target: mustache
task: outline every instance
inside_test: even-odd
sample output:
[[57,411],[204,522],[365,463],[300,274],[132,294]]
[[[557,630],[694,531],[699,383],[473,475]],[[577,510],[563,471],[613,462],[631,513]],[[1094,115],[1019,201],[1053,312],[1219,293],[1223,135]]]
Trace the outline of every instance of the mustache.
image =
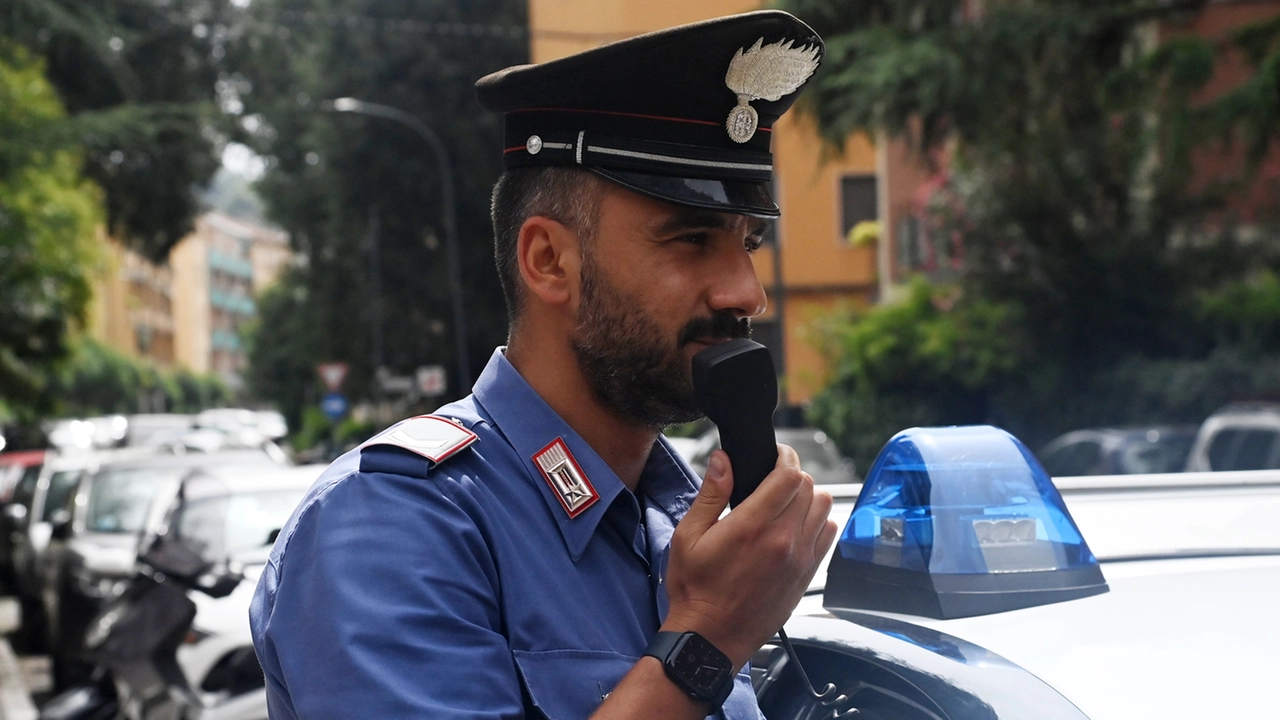
[[739,318],[729,311],[720,311],[709,317],[696,318],[688,322],[681,330],[678,338],[679,346],[683,347],[687,343],[697,340],[711,340],[749,338],[751,333],[751,327],[749,318]]

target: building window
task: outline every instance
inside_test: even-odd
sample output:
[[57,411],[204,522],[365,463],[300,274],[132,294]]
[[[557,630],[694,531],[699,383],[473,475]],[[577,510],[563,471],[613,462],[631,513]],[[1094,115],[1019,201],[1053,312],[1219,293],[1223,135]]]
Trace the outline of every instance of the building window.
[[851,175],[841,178],[841,238],[847,240],[850,232],[858,223],[869,221],[876,221],[878,217],[877,186],[877,178],[873,175]]
[[922,223],[916,215],[907,215],[900,220],[896,236],[898,269],[903,272],[909,272],[917,270],[923,266],[925,261],[925,254],[922,243]]

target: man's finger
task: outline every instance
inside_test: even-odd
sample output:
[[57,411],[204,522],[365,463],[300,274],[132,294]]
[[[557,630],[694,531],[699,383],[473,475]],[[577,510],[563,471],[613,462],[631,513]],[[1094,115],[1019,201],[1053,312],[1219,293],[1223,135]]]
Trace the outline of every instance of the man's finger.
[[803,483],[799,471],[799,459],[794,449],[786,445],[778,444],[778,461],[774,469],[755,491],[740,505],[745,508],[758,505],[764,510],[752,510],[748,512],[763,512],[768,520],[775,520],[784,514],[790,506]]
[[728,504],[733,485],[732,470],[727,454],[718,448],[711,456],[706,474],[700,491],[680,524],[687,527],[699,536],[716,523]]

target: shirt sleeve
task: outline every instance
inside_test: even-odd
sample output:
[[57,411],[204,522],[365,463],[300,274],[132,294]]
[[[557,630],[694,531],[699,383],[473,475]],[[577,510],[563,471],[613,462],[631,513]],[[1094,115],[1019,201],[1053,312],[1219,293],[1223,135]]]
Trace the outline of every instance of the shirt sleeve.
[[377,472],[355,472],[317,494],[295,519],[284,549],[264,571],[253,601],[255,641],[266,677],[271,717],[275,720],[325,720],[356,717],[521,718],[522,696],[514,659],[503,635],[498,574],[480,526],[446,493],[448,481]]

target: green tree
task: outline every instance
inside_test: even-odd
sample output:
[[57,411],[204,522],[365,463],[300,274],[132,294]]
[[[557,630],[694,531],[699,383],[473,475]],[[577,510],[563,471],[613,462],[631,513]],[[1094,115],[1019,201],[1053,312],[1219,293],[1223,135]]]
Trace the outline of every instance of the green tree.
[[229,0],[168,0],[164,2],[52,0],[9,0],[0,14],[0,37],[43,58],[46,72],[70,118],[41,130],[59,142],[81,147],[82,172],[103,189],[108,231],[155,260],[164,260],[170,247],[188,233],[199,208],[193,188],[204,185],[218,168],[220,144],[238,132],[225,118],[218,83],[226,45],[237,31],[240,12]]
[[68,331],[82,320],[90,292],[86,274],[95,262],[93,237],[101,217],[99,190],[79,176],[79,156],[47,139],[42,130],[64,118],[62,107],[45,77],[42,64],[23,50],[0,41],[0,404],[8,404],[10,411],[23,416],[41,405],[48,368],[66,354]]
[[383,2],[324,0],[302,8],[287,0],[256,0],[250,7],[245,32],[228,51],[235,73],[227,79],[242,106],[241,125],[251,130],[248,141],[266,161],[269,169],[257,188],[266,203],[269,218],[289,232],[295,249],[308,263],[285,279],[283,291],[262,300],[263,317],[249,366],[250,383],[262,396],[290,409],[290,420],[297,420],[303,403],[314,401],[316,363],[341,360],[351,367],[344,389],[354,401],[375,396],[375,367],[382,366],[401,376],[426,363],[448,367],[452,396],[468,392],[457,380],[437,160],[426,143],[408,127],[383,119],[327,112],[324,101],[349,96],[402,109],[428,125],[442,138],[451,156],[473,380],[494,345],[505,337],[505,315],[493,265],[488,212],[490,189],[501,170],[501,118],[484,113],[474,100],[473,82],[484,74],[527,59],[525,3],[514,0]]
[[868,468],[881,446],[897,431],[906,427],[981,423],[990,420],[993,411],[989,405],[991,390],[1005,385],[1025,363],[1025,333],[1017,306],[979,301],[960,302],[958,287],[934,287],[916,278],[902,302],[836,313],[817,329],[833,373],[827,387],[815,398],[809,410],[810,419],[827,430],[861,468]]
[[[825,137],[837,144],[854,131],[904,138],[948,178],[932,224],[963,251],[962,296],[956,309],[987,302],[1017,308],[1024,343],[1021,369],[980,390],[988,400],[989,415],[1038,440],[1074,424],[1134,421],[1134,414],[1096,393],[1116,390],[1117,367],[1168,378],[1161,362],[1203,363],[1222,341],[1221,305],[1211,302],[1247,277],[1251,268],[1280,268],[1280,246],[1273,228],[1256,218],[1245,243],[1232,197],[1256,178],[1251,174],[1277,139],[1276,67],[1280,66],[1280,22],[1266,22],[1238,32],[1222,48],[1196,35],[1175,32],[1157,41],[1156,22],[1175,29],[1206,5],[1202,0],[1093,2],[1086,0],[964,2],[960,0],[870,0],[854,3],[825,0],[785,0],[782,5],[810,23],[827,39],[827,57],[804,102]],[[1243,85],[1215,100],[1200,97],[1222,52],[1241,47],[1255,72]],[[1197,153],[1244,153],[1239,177],[1197,183]],[[1239,326],[1265,330],[1280,314],[1280,305],[1270,305]],[[931,416],[955,421],[941,400],[929,403]],[[1144,421],[1163,420],[1161,407],[1147,405]]]

